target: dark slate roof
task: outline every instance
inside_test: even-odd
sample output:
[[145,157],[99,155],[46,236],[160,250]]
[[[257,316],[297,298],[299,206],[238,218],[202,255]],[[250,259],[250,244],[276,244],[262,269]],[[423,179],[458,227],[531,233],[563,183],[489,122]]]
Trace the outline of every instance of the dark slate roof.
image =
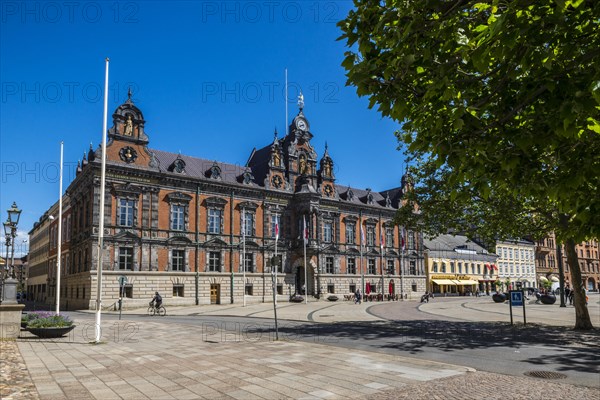
[[392,207],[397,208],[399,208],[400,204],[400,200],[403,194],[402,188],[400,187],[399,187],[391,189],[380,192],[381,194],[384,198],[388,195],[389,195],[391,201]]
[[[443,234],[432,239],[424,238],[423,242],[426,249],[428,249],[430,255],[434,257],[441,257],[455,259],[471,259],[494,262],[498,256],[488,252],[481,246],[470,240],[466,236],[458,235]],[[475,254],[457,252],[456,249],[461,248],[461,247],[465,250],[475,251]]]
[[[341,200],[348,201],[352,203],[363,204],[367,204],[367,194],[369,193],[367,190],[355,188],[349,186],[335,185]],[[386,207],[386,197],[379,192],[371,191],[373,198],[373,202],[372,206],[377,206]],[[349,201],[347,195],[349,189],[351,189],[354,194],[354,201]]]
[[[161,172],[176,175],[180,175],[198,178],[209,179],[208,173],[215,163],[221,171],[221,181],[231,183],[240,183],[240,176],[245,172],[246,168],[239,165],[231,164],[188,156],[181,154],[172,153],[159,150],[150,150],[155,154],[156,158],[159,163],[159,168]],[[184,172],[180,173],[169,171],[169,168],[177,158],[181,158],[185,163],[185,167]]]
[[247,163],[248,167],[252,170],[256,182],[263,186],[264,178],[265,180],[268,170],[268,164],[270,160],[272,143],[260,149],[254,151]]

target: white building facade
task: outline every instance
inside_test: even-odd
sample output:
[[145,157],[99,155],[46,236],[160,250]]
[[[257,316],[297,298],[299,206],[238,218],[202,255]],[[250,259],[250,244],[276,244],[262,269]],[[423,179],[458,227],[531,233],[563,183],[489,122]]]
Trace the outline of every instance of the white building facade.
[[504,290],[513,290],[518,288],[537,287],[535,263],[535,243],[524,239],[497,241],[496,246],[496,253],[498,256],[498,277],[502,284]]

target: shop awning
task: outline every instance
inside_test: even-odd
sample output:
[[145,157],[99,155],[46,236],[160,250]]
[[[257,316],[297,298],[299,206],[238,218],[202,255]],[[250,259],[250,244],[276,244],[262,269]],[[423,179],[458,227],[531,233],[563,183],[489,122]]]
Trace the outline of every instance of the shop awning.
[[433,282],[439,285],[455,285],[457,284],[453,281],[448,279],[432,279]]
[[455,280],[456,284],[459,285],[476,285],[480,282],[472,280],[471,280]]

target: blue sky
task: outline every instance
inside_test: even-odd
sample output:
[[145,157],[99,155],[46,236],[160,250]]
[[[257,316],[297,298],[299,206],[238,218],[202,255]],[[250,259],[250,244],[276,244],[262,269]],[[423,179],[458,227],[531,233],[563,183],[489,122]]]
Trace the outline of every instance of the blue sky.
[[0,79],[2,86],[0,105],[0,162],[1,166],[0,219],[6,220],[5,212],[15,200],[22,210],[17,251],[27,251],[22,241],[40,215],[58,199],[58,169],[60,141],[64,141],[65,160],[64,189],[73,178],[76,164],[92,142],[95,149],[101,140],[103,104],[104,58],[110,56],[109,101],[109,128],[112,113],[127,97],[128,88],[132,87],[134,100],[144,114],[151,148],[243,165],[254,147],[260,148],[272,141],[275,127],[283,137],[285,120],[284,69],[289,69],[288,121],[297,113],[296,97],[300,88],[305,96],[305,114],[311,123],[312,143],[320,157],[327,141],[339,184],[382,191],[399,185],[404,163],[394,133],[399,124],[383,118],[374,110],[368,110],[366,98],[358,98],[354,87],[345,87],[346,79],[341,65],[345,48],[335,22],[345,17],[353,3],[349,1],[128,1],[39,2],[3,1],[0,5]]

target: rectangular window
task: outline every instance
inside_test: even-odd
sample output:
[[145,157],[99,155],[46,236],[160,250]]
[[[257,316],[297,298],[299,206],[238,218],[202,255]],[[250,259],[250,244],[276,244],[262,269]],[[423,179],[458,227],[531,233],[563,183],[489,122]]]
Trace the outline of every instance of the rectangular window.
[[356,274],[356,259],[354,258],[348,258],[347,263],[348,261],[347,269],[347,273],[350,274]]
[[451,273],[455,273],[455,264],[454,262],[450,262],[450,271]]
[[373,226],[367,226],[367,245],[370,246],[374,246],[375,242],[375,227]]
[[222,210],[212,208],[208,210],[208,233],[213,234],[220,234],[221,232]]
[[374,259],[369,259],[368,262],[368,274],[374,275],[377,274],[376,267],[376,260]]
[[246,235],[244,236],[253,236],[255,235],[254,230],[254,217],[253,213],[247,211],[243,213],[242,214],[241,227],[242,231],[241,233]]
[[391,275],[395,275],[395,265],[394,260],[387,260],[387,274]]
[[346,226],[346,234],[345,232],[346,239],[346,243],[349,244],[355,244],[356,240],[356,226],[355,222],[351,222],[353,223],[347,223]]
[[209,252],[208,258],[209,264],[209,271],[214,272],[220,272],[221,268],[221,253],[219,252]]
[[120,247],[119,250],[118,263],[120,271],[121,270],[133,270],[133,248],[124,247]]
[[441,271],[442,273],[446,273],[446,265],[443,261],[441,264]]
[[462,262],[458,262],[458,273],[461,274],[462,274],[463,270],[462,272]]
[[323,241],[327,243],[332,242],[332,232],[333,226],[332,222],[326,221],[323,225]]
[[282,283],[278,283],[277,286],[277,295],[283,295],[283,285]]
[[334,284],[328,284],[327,287],[327,293],[333,294],[334,292],[335,294],[335,289],[333,288],[335,288]]
[[326,257],[325,259],[326,269],[326,273],[329,274],[334,274],[334,261],[333,257]]
[[185,250],[172,250],[172,270],[175,271],[185,271]]
[[415,283],[414,282],[411,286],[412,293],[413,292],[417,292],[417,284]]
[[173,297],[184,297],[184,285],[182,284],[173,284]]
[[416,262],[414,261],[410,261],[410,264],[409,269],[410,275],[417,275]]
[[245,271],[248,272],[254,272],[254,265],[253,254],[251,253],[245,253],[244,256],[244,263]]
[[131,227],[133,226],[133,222],[134,202],[133,200],[124,199],[120,199],[119,202],[118,220],[120,226]]
[[386,240],[385,243],[386,247],[394,247],[393,238],[393,233],[392,229],[388,228],[386,228],[385,231],[386,236]]
[[124,294],[126,298],[133,298],[133,285],[131,284],[126,284],[124,288]]
[[415,234],[413,231],[409,231],[408,234],[408,248],[410,249],[414,249],[415,247]]
[[279,227],[279,235],[281,238],[281,216],[278,214],[272,214],[271,217],[271,238],[275,239],[276,225],[280,226]]
[[245,286],[245,294],[251,296],[253,295],[253,285],[250,283],[246,283]]
[[433,262],[432,271],[432,272],[436,272],[437,274],[438,270],[438,266],[437,262]]
[[185,206],[181,205],[171,205],[171,230],[183,231],[184,229]]
[[356,291],[356,284],[350,284],[349,287],[349,292],[351,293],[355,293]]
[[481,265],[479,264],[477,264],[477,274],[480,275],[481,273]]

